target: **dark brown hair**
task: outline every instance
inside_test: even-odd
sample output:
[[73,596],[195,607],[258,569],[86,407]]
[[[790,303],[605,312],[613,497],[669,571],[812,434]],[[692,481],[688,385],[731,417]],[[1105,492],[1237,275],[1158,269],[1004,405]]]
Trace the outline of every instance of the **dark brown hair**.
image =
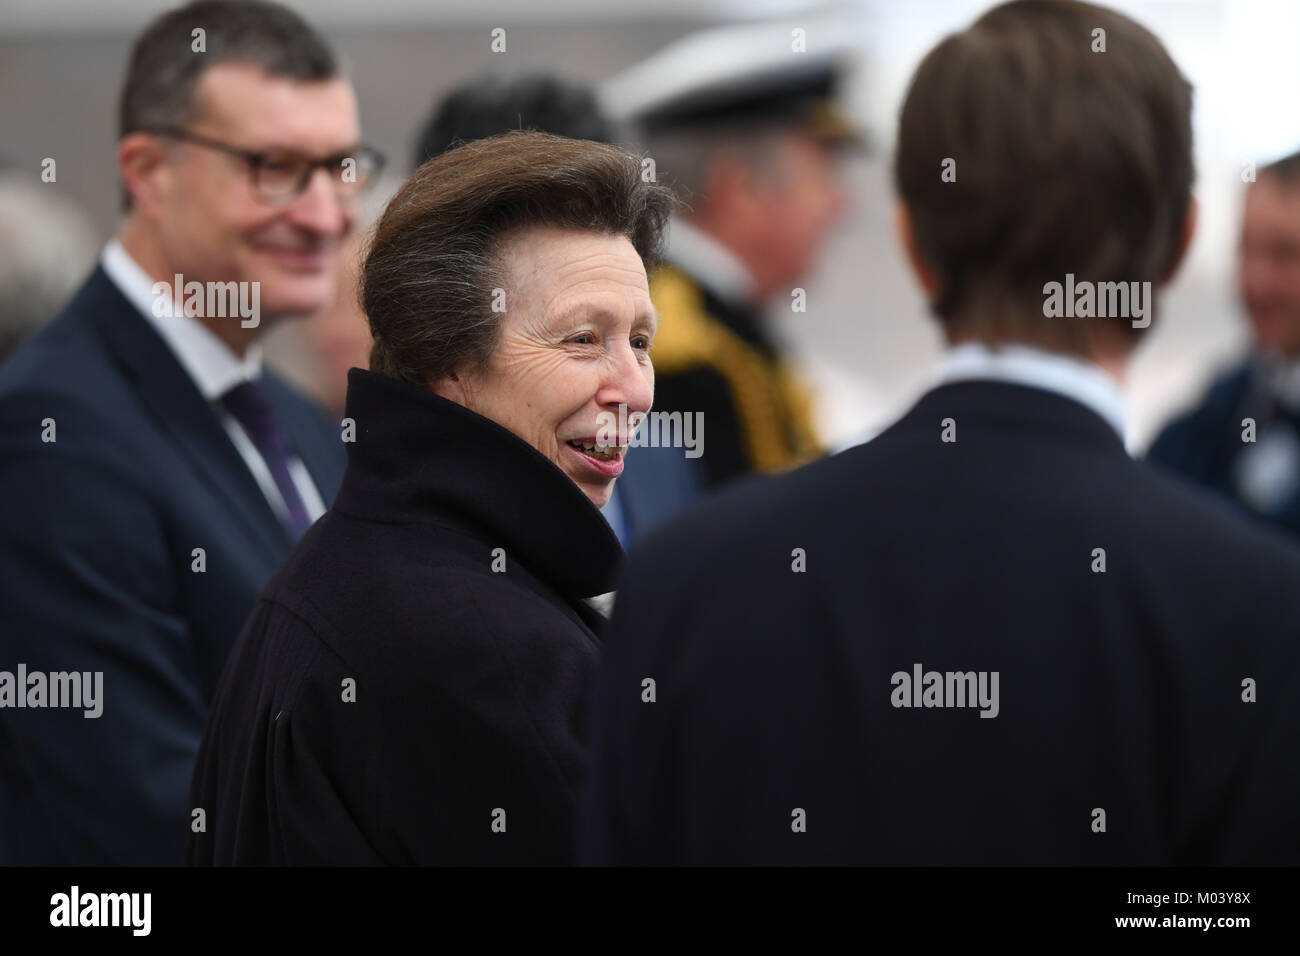
[[[1074,320],[1043,317],[1044,285],[1074,274],[1079,281],[1162,281],[1177,264],[1193,181],[1190,86],[1158,40],[1136,22],[1107,8],[1062,0],[1021,0],[993,8],[965,31],[948,37],[927,55],[914,76],[901,114],[895,169],[896,188],[909,211],[917,250],[939,284],[932,308],[948,330],[1077,346],[1091,330]],[[955,160],[955,182],[942,181],[942,163]],[[1109,323],[1134,335],[1130,323]],[[1105,52],[1093,52],[1102,38]]]
[[361,297],[374,339],[371,370],[426,386],[469,365],[484,365],[496,347],[502,314],[492,312],[492,289],[504,286],[503,267],[496,254],[500,235],[517,226],[538,225],[585,230],[628,237],[648,270],[658,258],[663,230],[674,201],[667,188],[643,179],[640,159],[618,147],[531,131],[517,131],[464,144],[420,166],[391,200],[378,225],[363,268]]
[[[309,82],[326,81],[339,75],[339,63],[324,38],[288,7],[259,0],[197,0],[158,16],[139,36],[133,45],[119,104],[119,136],[161,125],[181,125],[190,120],[195,86],[202,73],[219,63],[240,62],[260,67],[270,75]],[[193,51],[193,30],[203,29],[204,52]]]

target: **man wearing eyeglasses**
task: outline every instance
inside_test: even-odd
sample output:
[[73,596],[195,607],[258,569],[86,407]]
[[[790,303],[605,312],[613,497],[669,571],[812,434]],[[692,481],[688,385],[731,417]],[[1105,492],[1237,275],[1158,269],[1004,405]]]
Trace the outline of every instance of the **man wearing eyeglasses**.
[[231,645],[267,578],[333,498],[343,472],[342,430],[260,367],[258,337],[282,318],[316,313],[333,297],[338,247],[353,225],[353,203],[383,162],[361,143],[354,94],[325,41],[296,15],[277,4],[201,0],[158,17],[135,42],[121,99],[117,161],[126,196],[126,217],[97,268],[58,319],[0,367],[0,671],[25,674],[0,686],[0,864],[181,864],[190,830],[202,828],[212,808],[189,807],[186,796],[207,709]]

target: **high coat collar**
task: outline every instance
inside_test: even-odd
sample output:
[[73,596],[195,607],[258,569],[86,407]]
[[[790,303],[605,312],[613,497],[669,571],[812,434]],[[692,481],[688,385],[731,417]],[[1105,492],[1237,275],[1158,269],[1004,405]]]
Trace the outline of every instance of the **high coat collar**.
[[347,443],[348,464],[334,509],[365,519],[393,523],[448,523],[466,528],[498,546],[572,601],[609,592],[623,551],[613,531],[594,504],[563,471],[524,440],[493,421],[414,384],[358,368],[350,369],[345,416],[355,422],[355,440]]

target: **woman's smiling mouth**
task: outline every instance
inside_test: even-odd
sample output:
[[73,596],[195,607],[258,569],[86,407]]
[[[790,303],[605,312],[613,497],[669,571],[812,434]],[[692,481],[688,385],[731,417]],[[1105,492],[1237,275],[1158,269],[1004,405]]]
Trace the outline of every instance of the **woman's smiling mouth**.
[[565,446],[575,458],[591,470],[606,478],[617,477],[622,473],[624,466],[623,458],[627,445],[600,445],[593,439],[575,439],[565,441]]

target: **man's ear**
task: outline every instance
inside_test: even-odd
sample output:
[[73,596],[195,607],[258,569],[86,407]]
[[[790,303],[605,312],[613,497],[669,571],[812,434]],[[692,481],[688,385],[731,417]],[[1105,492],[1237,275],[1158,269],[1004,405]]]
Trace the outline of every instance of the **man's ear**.
[[1165,284],[1172,280],[1184,262],[1197,227],[1199,216],[1199,204],[1193,195],[1190,199],[1176,253],[1167,272],[1160,280],[1160,284]]
[[120,175],[125,188],[132,201],[132,208],[148,219],[157,218],[172,187],[173,172],[166,155],[167,148],[163,141],[150,133],[136,132],[123,137],[117,147],[117,158]]
[[932,271],[923,260],[917,247],[911,221],[910,213],[902,200],[897,200],[895,207],[894,223],[897,236],[901,244],[908,263],[913,273],[929,300],[933,300],[938,292],[938,284]]

